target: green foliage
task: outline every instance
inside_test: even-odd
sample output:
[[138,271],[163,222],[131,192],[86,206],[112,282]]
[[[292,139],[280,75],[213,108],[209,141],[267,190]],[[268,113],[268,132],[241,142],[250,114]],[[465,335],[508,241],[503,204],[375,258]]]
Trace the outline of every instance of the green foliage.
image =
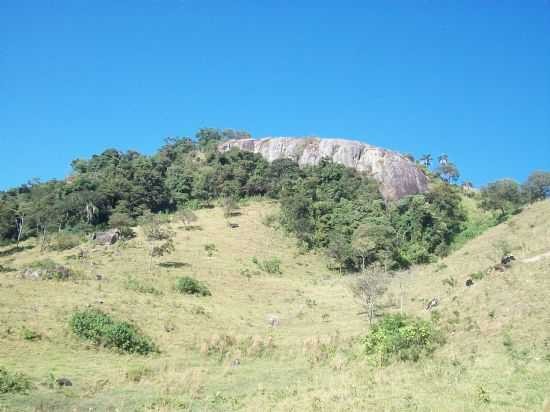
[[33,386],[31,382],[30,378],[23,374],[19,373],[11,373],[6,369],[0,366],[0,394],[15,393],[25,393],[30,390],[31,390]]
[[550,172],[536,171],[529,175],[527,180],[523,185],[522,189],[524,194],[530,202],[532,202],[544,199],[550,197]]
[[458,189],[446,183],[440,183],[427,193],[408,197],[392,204],[383,203],[376,183],[353,170],[323,160],[319,165],[305,168],[302,176],[286,183],[281,192],[281,222],[284,228],[295,234],[301,244],[308,248],[324,248],[336,263],[338,268],[358,269],[378,261],[387,269],[401,267],[416,263],[427,263],[435,257],[447,254],[453,239],[459,233],[466,218]]
[[260,261],[256,257],[252,257],[252,262],[261,270],[269,274],[281,274],[282,272],[280,266],[282,262],[278,257],[274,257]]
[[208,256],[211,257],[217,252],[217,248],[215,244],[211,243],[209,243],[204,245],[204,249],[207,253]]
[[481,190],[481,207],[487,210],[495,210],[500,211],[500,215],[501,219],[518,211],[525,202],[525,199],[522,195],[520,185],[515,181],[508,179],[503,179],[490,183]]
[[79,245],[81,242],[80,236],[70,233],[62,232],[58,232],[49,239],[48,245],[48,249],[54,251],[62,251],[71,249]]
[[207,285],[200,281],[188,276],[179,277],[176,281],[175,289],[180,293],[187,294],[203,296],[210,296],[211,293]]
[[445,182],[449,183],[453,183],[457,181],[460,177],[460,173],[457,167],[454,163],[447,161],[441,162],[437,169],[435,170],[436,174],[442,178]]
[[396,314],[398,315],[385,315],[382,320],[372,326],[364,340],[366,354],[375,356],[380,365],[386,364],[394,358],[404,361],[417,361],[421,356],[430,354],[444,341],[442,335],[430,322],[408,316]]
[[81,338],[102,346],[109,348],[114,348],[126,353],[135,353],[145,355],[149,353],[158,351],[156,347],[150,338],[141,334],[135,326],[125,321],[117,321],[113,319],[107,314],[97,309],[89,309],[75,312],[72,316],[69,322],[69,326],[74,333]]
[[41,340],[42,336],[41,334],[28,328],[24,326],[21,331],[21,336],[24,340],[33,341]]

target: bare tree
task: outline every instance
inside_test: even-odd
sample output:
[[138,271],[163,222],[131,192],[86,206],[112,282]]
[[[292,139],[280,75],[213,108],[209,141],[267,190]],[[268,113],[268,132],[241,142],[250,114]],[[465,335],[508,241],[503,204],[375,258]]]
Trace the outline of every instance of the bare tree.
[[145,213],[141,219],[142,229],[148,244],[149,266],[149,273],[152,273],[153,261],[154,257],[160,257],[174,252],[175,250],[174,241],[175,233],[168,228],[162,220],[160,216],[150,213]]
[[354,296],[358,301],[360,305],[364,308],[364,313],[368,314],[369,322],[371,324],[376,314],[376,304],[378,299],[385,291],[388,277],[388,273],[383,270],[381,266],[375,264],[367,267],[351,282],[351,290]]
[[197,221],[198,219],[197,215],[190,209],[189,208],[185,208],[178,213],[178,215],[186,230],[187,230],[191,227],[189,225]]

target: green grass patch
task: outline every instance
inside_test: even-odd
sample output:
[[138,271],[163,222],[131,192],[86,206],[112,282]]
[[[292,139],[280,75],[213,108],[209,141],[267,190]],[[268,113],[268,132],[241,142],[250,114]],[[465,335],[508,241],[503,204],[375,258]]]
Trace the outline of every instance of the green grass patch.
[[252,262],[261,270],[269,274],[282,274],[280,266],[282,262],[279,258],[275,257],[268,259],[260,261],[256,257],[252,257]]
[[0,394],[15,393],[25,393],[31,389],[32,389],[32,384],[30,378],[23,374],[19,373],[12,373],[0,366]]

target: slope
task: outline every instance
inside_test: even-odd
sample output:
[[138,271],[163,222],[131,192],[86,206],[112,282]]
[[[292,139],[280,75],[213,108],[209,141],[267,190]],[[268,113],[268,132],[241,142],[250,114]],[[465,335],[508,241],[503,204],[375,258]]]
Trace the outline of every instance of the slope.
[[[106,247],[82,244],[85,258],[78,259],[78,249],[40,254],[38,248],[0,249],[0,265],[17,270],[0,274],[0,366],[30,375],[36,387],[27,394],[0,394],[0,405],[6,410],[122,410],[170,411],[175,410],[312,410],[518,411],[541,410],[550,382],[550,310],[549,306],[550,258],[525,261],[550,250],[550,202],[539,202],[507,222],[490,230],[441,261],[394,275],[381,302],[384,313],[402,311],[435,320],[446,333],[448,342],[429,359],[379,368],[363,355],[361,341],[369,327],[347,287],[350,280],[327,270],[324,256],[297,251],[292,240],[263,223],[278,209],[276,204],[258,200],[241,209],[241,215],[230,219],[240,227],[229,228],[220,208],[198,211],[198,230],[185,231],[175,221],[176,252],[159,260],[152,274],[148,272],[147,246],[142,235],[128,242]],[[99,307],[117,318],[133,321],[160,346],[160,354],[148,356],[123,355],[85,343],[72,335],[66,323],[74,309],[89,306]],[[70,281],[34,281],[18,278],[18,272],[34,261],[46,257],[69,266],[80,274]],[[212,297],[195,297],[178,294],[174,289],[176,277],[188,274],[209,284]],[[498,262],[503,249],[509,246],[517,259],[509,270],[484,276],[468,289],[463,284],[468,277]],[[252,260],[261,261],[275,257],[281,259],[281,274],[264,272]],[[52,384],[52,377],[68,377],[74,385],[58,389]],[[25,340],[20,333],[24,327],[41,334],[42,339]],[[424,309],[425,302],[438,295],[441,304],[431,313]],[[216,250],[210,257],[204,247],[213,243]]]

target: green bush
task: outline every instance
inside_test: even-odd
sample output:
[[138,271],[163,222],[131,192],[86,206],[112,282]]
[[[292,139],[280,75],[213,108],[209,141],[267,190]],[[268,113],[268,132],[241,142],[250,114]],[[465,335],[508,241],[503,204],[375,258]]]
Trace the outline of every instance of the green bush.
[[147,354],[158,350],[150,338],[141,334],[134,325],[124,321],[117,321],[111,318],[108,314],[104,313],[97,309],[86,309],[74,313],[70,320],[69,324],[72,331],[81,338],[91,341],[97,345],[101,345],[108,348],[116,348],[123,352],[130,353]]
[[267,273],[272,274],[282,274],[280,266],[281,265],[281,261],[279,258],[275,257],[266,260],[260,261],[255,257],[253,257],[252,262],[257,265],[258,268]]
[[217,248],[215,244],[211,243],[204,245],[204,249],[207,253],[208,256],[211,257],[213,256],[216,251],[217,253]]
[[381,321],[374,325],[364,339],[365,349],[367,354],[377,356],[377,361],[380,365],[388,363],[393,358],[397,358],[404,361],[417,361],[422,355],[426,355],[432,353],[438,345],[442,344],[444,340],[440,332],[434,328],[433,323],[404,315],[385,315]]
[[41,334],[30,329],[26,327],[23,327],[21,332],[21,336],[24,340],[33,341],[39,340],[42,338]]
[[20,373],[12,373],[8,371],[2,367],[0,367],[0,394],[13,393],[24,393],[33,388],[30,379],[26,376]]
[[78,235],[70,233],[59,232],[54,235],[50,240],[48,245],[48,249],[54,251],[62,251],[71,249],[77,246],[81,243],[81,239]]
[[211,292],[205,284],[193,278],[188,276],[184,276],[177,279],[175,289],[180,293],[204,296],[210,296]]

